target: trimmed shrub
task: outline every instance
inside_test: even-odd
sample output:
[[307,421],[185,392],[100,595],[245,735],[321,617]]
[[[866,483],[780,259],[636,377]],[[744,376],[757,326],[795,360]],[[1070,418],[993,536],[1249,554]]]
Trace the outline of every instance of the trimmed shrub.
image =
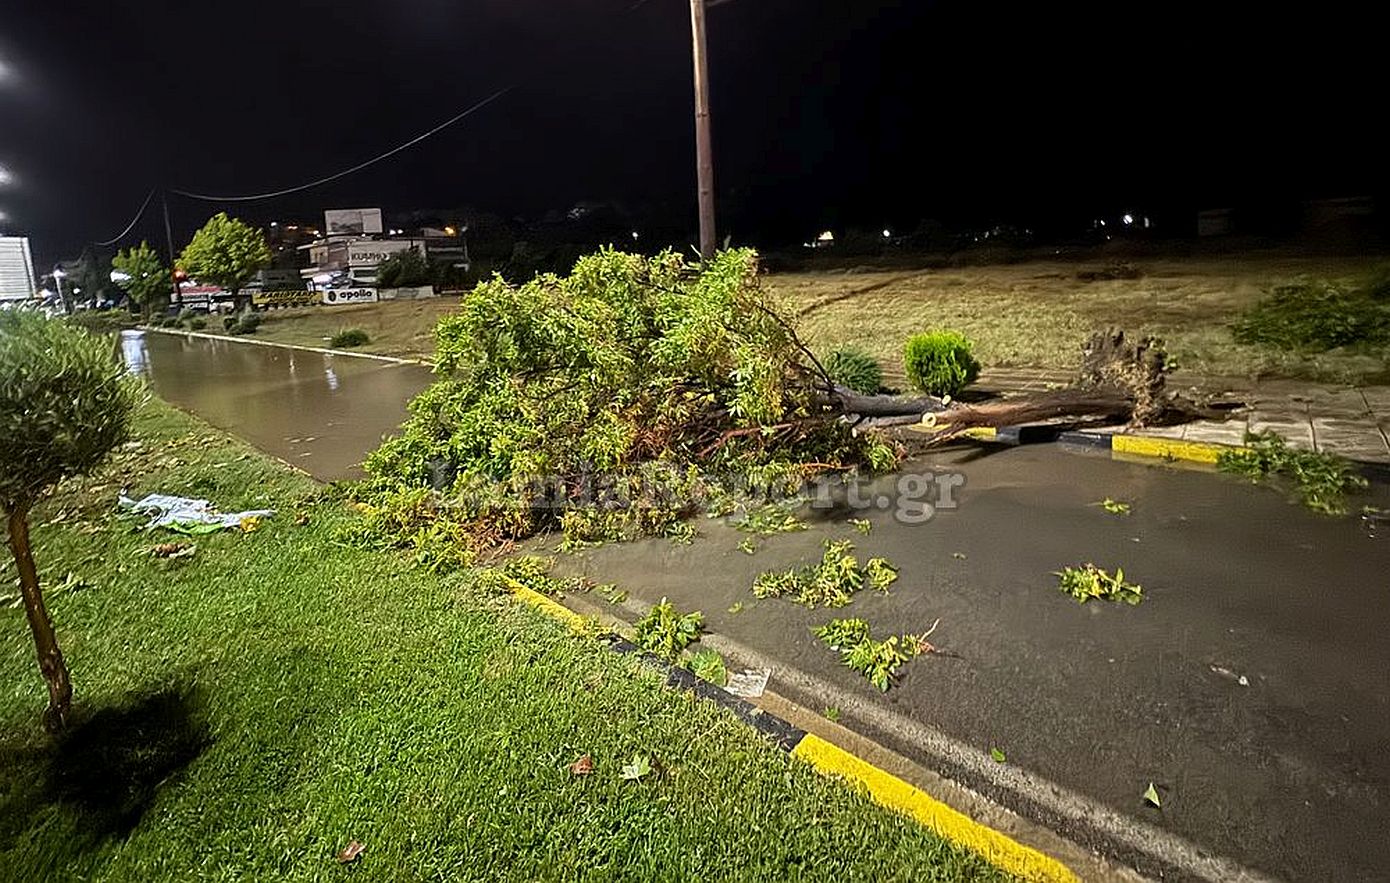
[[1390,311],[1370,297],[1345,293],[1329,284],[1317,282],[1299,282],[1275,287],[1269,295],[1244,312],[1232,326],[1233,338],[1239,343],[1316,352],[1362,342],[1379,342],[1390,338]]
[[978,376],[980,365],[971,353],[972,344],[966,337],[958,332],[946,330],[925,332],[909,338],[904,350],[904,366],[908,381],[915,388],[930,395],[955,396]]
[[832,380],[856,392],[868,395],[877,393],[882,385],[882,371],[876,359],[858,346],[844,346],[830,353],[823,365]]
[[189,320],[188,325],[191,330],[198,331],[204,330],[207,325],[206,319],[201,316],[194,316]]
[[249,310],[239,315],[234,326],[230,329],[231,333],[239,335],[254,334],[259,326],[261,319],[259,314]]
[[190,323],[195,318],[196,314],[191,308],[185,307],[177,314],[177,322],[180,324]]
[[222,317],[222,323],[224,331],[231,333],[234,333],[239,320],[235,314],[230,314]]
[[348,348],[365,345],[370,342],[370,336],[363,329],[357,328],[341,329],[331,337],[330,346],[334,348]]

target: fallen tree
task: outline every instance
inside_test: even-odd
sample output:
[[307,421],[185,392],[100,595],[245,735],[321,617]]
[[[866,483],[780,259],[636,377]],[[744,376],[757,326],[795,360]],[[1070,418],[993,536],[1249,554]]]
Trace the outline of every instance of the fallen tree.
[[541,275],[518,287],[498,278],[482,283],[437,327],[436,383],[413,401],[404,431],[367,458],[370,480],[360,492],[369,532],[440,553],[452,564],[470,557],[439,550],[478,550],[556,527],[578,542],[666,532],[697,511],[726,507],[736,491],[794,491],[819,473],[885,472],[898,464],[904,448],[873,427],[887,422],[931,420],[948,426],[941,439],[968,427],[1061,419],[1151,421],[1169,409],[1162,352],[1149,341],[1132,342],[1118,331],[1095,336],[1084,348],[1082,377],[1069,389],[993,402],[961,403],[930,396],[861,395],[835,383],[812,350],[799,339],[788,313],[759,286],[756,254],[734,249],[698,266],[669,251],[651,258],[606,250],[579,260],[570,276]]

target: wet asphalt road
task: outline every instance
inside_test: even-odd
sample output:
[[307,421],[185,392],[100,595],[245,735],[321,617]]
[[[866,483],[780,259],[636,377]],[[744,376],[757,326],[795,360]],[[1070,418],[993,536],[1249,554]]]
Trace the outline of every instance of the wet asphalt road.
[[136,331],[122,332],[120,346],[128,367],[148,379],[155,393],[165,400],[249,441],[256,447],[326,481],[362,477],[359,466],[365,454],[376,448],[384,436],[394,433],[406,416],[406,402],[431,382],[431,372],[422,366],[285,348]]
[[[1374,536],[1356,516],[1336,520],[1306,513],[1277,492],[1227,477],[1151,463],[1138,465],[1040,447],[941,453],[913,468],[960,473],[959,506],[918,525],[895,521],[893,509],[821,512],[808,532],[759,539],[756,556],[737,551],[743,535],[716,521],[702,521],[700,539],[687,547],[656,540],[598,549],[561,561],[650,602],[669,595],[681,609],[703,609],[709,629],[981,751],[998,746],[1015,766],[1263,872],[1290,880],[1390,880],[1390,530]],[[127,360],[165,398],[322,479],[352,477],[361,458],[404,419],[404,403],[430,380],[426,368],[271,347],[127,333],[121,343]],[[784,600],[755,601],[749,587],[759,571],[814,562],[826,536],[853,540],[861,557],[884,554],[902,570],[890,596],[862,593],[847,609],[810,611]],[[881,696],[813,637],[810,629],[836,616],[866,617],[876,634],[921,631],[940,619],[933,641],[944,653],[912,661],[893,690]],[[1086,844],[1137,863],[1151,873],[1178,876],[1075,820],[1054,815],[979,771],[951,767],[872,714],[843,721]],[[1090,560],[1144,585],[1143,605],[1079,604],[1056,591],[1055,569]],[[1133,503],[1131,515],[1115,516],[1093,504],[1107,496]],[[827,703],[777,679],[771,685],[815,709]],[[1162,810],[1146,807],[1139,796],[1151,780],[1164,796]],[[1362,502],[1390,508],[1390,488],[1378,484]],[[851,515],[870,518],[874,531],[863,537],[846,522]],[[897,481],[887,478],[865,496],[891,495]]]
[[[709,629],[985,751],[998,746],[1019,767],[1266,874],[1293,880],[1382,880],[1390,878],[1390,583],[1390,531],[1375,536],[1359,517],[1327,518],[1305,512],[1276,491],[1223,476],[1162,465],[1125,463],[1038,446],[978,454],[945,453],[922,465],[966,475],[957,508],[916,526],[897,523],[890,511],[838,512],[806,532],[766,538],[752,557],[735,548],[744,535],[710,520],[693,546],[657,541],[595,549],[565,563],[653,603],[667,595],[682,609],[703,609]],[[785,600],[754,600],[749,586],[761,570],[814,562],[825,536],[854,540],[860,556],[885,555],[902,570],[889,596],[861,593],[847,609],[810,611]],[[919,632],[941,618],[933,642],[945,653],[911,661],[899,684],[882,697],[814,638],[811,629],[837,616],[863,616],[876,633]],[[926,755],[906,736],[869,717],[847,723],[1084,843],[1171,878],[1182,875],[1134,854],[1081,823],[1065,821],[984,778]],[[1146,600],[1138,607],[1095,602],[1082,606],[1057,590],[1053,570],[1091,560],[1144,586]],[[1112,515],[1094,503],[1107,496],[1133,502],[1131,515]],[[775,669],[772,685],[815,709],[826,701],[780,684]],[[1162,810],[1146,806],[1140,796],[1151,781],[1163,796]],[[1361,503],[1390,504],[1390,489],[1377,485]],[[862,537],[844,519],[867,516],[875,527]]]

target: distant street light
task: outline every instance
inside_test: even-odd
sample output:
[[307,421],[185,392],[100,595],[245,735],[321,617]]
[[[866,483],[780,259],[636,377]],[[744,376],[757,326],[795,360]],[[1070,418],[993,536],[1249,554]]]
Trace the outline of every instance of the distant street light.
[[59,298],[64,304],[65,310],[67,306],[67,301],[63,294],[62,281],[67,275],[60,266],[55,266],[51,274],[54,280]]

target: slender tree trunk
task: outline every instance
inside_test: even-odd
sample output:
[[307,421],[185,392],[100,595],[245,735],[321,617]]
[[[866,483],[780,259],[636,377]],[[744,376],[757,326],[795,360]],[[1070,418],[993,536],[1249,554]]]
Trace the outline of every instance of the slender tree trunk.
[[44,716],[44,727],[53,734],[65,728],[69,713],[72,695],[72,688],[67,668],[56,639],[52,623],[43,601],[30,545],[27,517],[28,506],[17,506],[8,513],[9,543],[20,574],[21,591],[28,620],[34,640],[40,671],[49,689],[49,705]]

